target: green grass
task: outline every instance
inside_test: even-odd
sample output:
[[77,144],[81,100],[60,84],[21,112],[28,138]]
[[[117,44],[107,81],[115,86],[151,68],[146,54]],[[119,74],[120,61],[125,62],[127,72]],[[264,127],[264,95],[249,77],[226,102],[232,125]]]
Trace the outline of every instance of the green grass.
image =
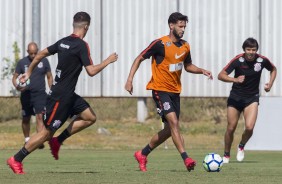
[[179,155],[175,149],[164,150],[160,149],[156,150],[150,155],[148,165],[148,172],[144,173],[138,171],[137,164],[133,157],[133,150],[116,151],[110,150],[74,150],[62,149],[60,153],[60,159],[57,161],[52,158],[48,150],[37,150],[24,160],[24,168],[27,175],[16,175],[6,166],[5,161],[9,156],[14,154],[17,150],[0,150],[0,180],[2,184],[7,183],[12,184],[20,183],[31,184],[66,183],[70,184],[105,183],[121,183],[126,184],[139,183],[191,183],[195,184],[210,183],[268,183],[280,183],[282,179],[281,172],[281,167],[282,163],[281,156],[281,152],[272,152],[250,151],[246,151],[246,159],[241,163],[236,162],[233,157],[230,164],[225,164],[219,173],[209,173],[204,170],[201,163],[204,156],[209,150],[192,150],[188,153],[197,160],[198,164],[193,172],[187,172]]
[[[198,164],[194,171],[188,173],[171,139],[167,141],[169,150],[164,150],[163,144],[149,156],[148,172],[144,173],[138,171],[138,166],[133,157],[134,150],[139,149],[146,145],[150,139],[161,127],[160,120],[156,114],[153,101],[148,99],[148,105],[149,117],[145,123],[136,123],[136,99],[126,98],[122,99],[116,98],[107,99],[93,98],[87,99],[97,114],[99,120],[92,126],[66,140],[60,154],[60,159],[56,162],[51,156],[48,149],[37,150],[24,160],[24,168],[26,175],[14,175],[6,164],[6,159],[17,152],[23,143],[23,138],[20,119],[11,115],[20,113],[19,99],[13,98],[5,98],[0,101],[0,106],[4,107],[0,111],[0,184],[47,184],[68,183],[66,184],[109,183],[135,184],[146,183],[177,184],[187,183],[200,184],[207,183],[242,184],[247,183],[262,184],[281,183],[282,179],[282,166],[281,152],[247,151],[245,161],[241,163],[235,162],[235,154],[244,126],[241,118],[235,133],[231,153],[231,163],[224,165],[220,173],[209,173],[204,170],[201,163],[206,153],[212,152],[223,153],[223,137],[226,127],[226,99],[184,98],[181,105],[182,109],[180,120],[181,132],[185,141],[185,147],[191,157],[197,160]],[[96,132],[100,126],[110,131],[112,135],[103,135]],[[67,123],[55,134],[57,135],[69,124]],[[35,130],[35,125],[32,123],[32,134]]]

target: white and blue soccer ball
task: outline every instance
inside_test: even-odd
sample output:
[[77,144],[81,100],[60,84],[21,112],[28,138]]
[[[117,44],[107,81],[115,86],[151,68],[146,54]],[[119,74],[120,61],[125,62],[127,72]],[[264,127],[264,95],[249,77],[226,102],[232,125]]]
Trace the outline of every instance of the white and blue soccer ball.
[[223,161],[221,156],[219,154],[215,153],[210,153],[206,155],[203,161],[203,165],[204,169],[208,172],[219,172],[221,169],[223,165]]
[[30,83],[30,79],[29,79],[25,82],[24,83],[20,82],[21,75],[19,75],[16,80],[17,86],[22,88],[28,86]]

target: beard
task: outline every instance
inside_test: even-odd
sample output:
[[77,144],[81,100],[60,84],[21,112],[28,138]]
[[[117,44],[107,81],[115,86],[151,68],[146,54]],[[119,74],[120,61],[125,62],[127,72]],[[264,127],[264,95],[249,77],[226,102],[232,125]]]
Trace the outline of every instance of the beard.
[[180,39],[182,38],[184,33],[181,35],[177,34],[176,30],[172,30],[174,31],[172,32],[175,38]]

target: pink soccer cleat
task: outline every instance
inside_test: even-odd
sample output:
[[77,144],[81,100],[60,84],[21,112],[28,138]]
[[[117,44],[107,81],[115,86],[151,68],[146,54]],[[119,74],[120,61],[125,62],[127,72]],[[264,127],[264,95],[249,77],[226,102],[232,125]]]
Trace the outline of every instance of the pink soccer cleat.
[[7,161],[7,165],[9,165],[9,166],[13,171],[15,174],[25,174],[23,171],[23,164],[20,162],[16,161],[14,157],[10,157]]
[[142,156],[141,150],[137,151],[136,151],[134,155],[135,159],[138,161],[139,165],[140,171],[145,172],[147,171],[146,167],[147,161],[147,156],[143,155]]
[[49,140],[49,144],[51,152],[51,153],[55,159],[56,160],[60,159],[59,158],[58,154],[60,149],[61,144],[59,143],[57,137],[54,137]]
[[186,158],[184,162],[184,163],[186,167],[189,172],[192,170],[194,170],[194,168],[196,165],[196,161],[195,161],[191,158]]

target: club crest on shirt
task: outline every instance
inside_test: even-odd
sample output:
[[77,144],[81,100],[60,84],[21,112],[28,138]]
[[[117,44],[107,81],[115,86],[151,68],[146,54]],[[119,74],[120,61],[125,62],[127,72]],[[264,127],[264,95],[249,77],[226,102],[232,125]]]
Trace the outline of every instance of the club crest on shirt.
[[42,68],[43,67],[43,63],[41,61],[38,65],[38,68]]
[[170,109],[170,105],[169,102],[164,102],[163,104],[164,110],[169,110]]
[[259,72],[262,68],[261,67],[261,63],[256,63],[254,66],[254,71]]
[[168,47],[171,46],[172,43],[169,41],[170,42],[166,42],[166,46]]
[[59,128],[62,122],[59,120],[55,120],[53,124],[53,127],[57,129],[58,128]]
[[260,63],[264,60],[260,57],[259,57],[255,60]]

